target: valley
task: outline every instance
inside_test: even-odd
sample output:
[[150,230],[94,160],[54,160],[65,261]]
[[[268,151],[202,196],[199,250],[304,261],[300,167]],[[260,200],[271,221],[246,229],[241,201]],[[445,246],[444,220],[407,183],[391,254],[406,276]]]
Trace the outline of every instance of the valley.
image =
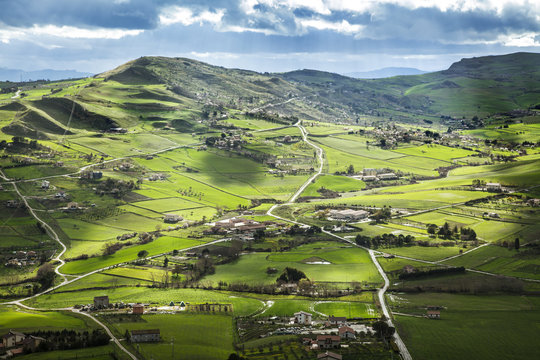
[[[24,348],[21,359],[165,359],[178,358],[201,359],[315,359],[327,349],[347,359],[375,359],[486,358],[527,359],[540,351],[536,339],[539,313],[540,267],[540,111],[538,54],[520,53],[463,60],[442,72],[368,80],[309,70],[270,74],[218,67],[185,58],[143,57],[91,78],[0,85],[4,90],[0,96],[0,222],[0,335],[15,331],[44,339]],[[71,341],[61,341],[55,332],[71,335]],[[138,341],[138,336],[157,339]]]

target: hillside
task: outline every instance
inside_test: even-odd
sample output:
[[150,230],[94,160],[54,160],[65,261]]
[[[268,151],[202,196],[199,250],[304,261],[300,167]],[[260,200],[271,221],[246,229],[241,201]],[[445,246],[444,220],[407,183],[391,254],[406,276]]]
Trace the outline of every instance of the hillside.
[[16,97],[14,86],[8,89],[0,100],[6,104],[13,99],[21,105],[15,113],[5,112],[2,124],[4,133],[44,139],[60,135],[90,131],[104,131],[115,127],[136,128],[148,124],[155,128],[169,128],[184,132],[202,131],[206,128],[201,119],[218,120],[231,114],[250,112],[281,122],[290,122],[296,118],[329,122],[370,123],[389,120],[413,123],[439,123],[443,126],[455,126],[451,119],[471,118],[475,115],[484,118],[492,114],[533,107],[539,103],[540,77],[540,54],[518,53],[510,55],[463,59],[446,70],[427,74],[364,80],[316,70],[299,70],[286,73],[265,74],[239,69],[228,69],[185,58],[144,57],[131,61],[112,70],[87,79],[28,85],[18,84],[22,96]]

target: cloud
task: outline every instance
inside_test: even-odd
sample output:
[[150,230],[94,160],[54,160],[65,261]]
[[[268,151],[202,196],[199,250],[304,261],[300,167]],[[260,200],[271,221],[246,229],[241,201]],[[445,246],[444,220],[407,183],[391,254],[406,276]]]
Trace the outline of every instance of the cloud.
[[196,14],[189,8],[177,6],[173,6],[163,9],[159,16],[160,23],[167,26],[173,24],[180,23],[183,25],[188,26],[197,23],[201,24],[206,23],[214,24],[215,25],[220,23],[225,13],[225,9],[219,9],[214,12],[208,10],[202,11]]
[[360,33],[365,27],[364,25],[356,24],[350,24],[347,20],[343,20],[340,22],[332,22],[320,19],[303,19],[299,21],[300,26],[307,29],[312,28],[319,30],[329,30],[345,34],[354,34],[358,36],[360,35]]
[[[143,30],[102,29],[104,28],[92,29],[79,28],[70,26],[64,26],[46,25],[42,26],[34,25],[33,27],[27,28],[18,28],[0,29],[0,41],[4,43],[8,43],[12,40],[25,40],[38,43],[44,37],[50,37],[66,39],[112,39],[117,40],[129,36],[136,36],[143,32]],[[51,45],[53,48],[62,46],[56,45]]]

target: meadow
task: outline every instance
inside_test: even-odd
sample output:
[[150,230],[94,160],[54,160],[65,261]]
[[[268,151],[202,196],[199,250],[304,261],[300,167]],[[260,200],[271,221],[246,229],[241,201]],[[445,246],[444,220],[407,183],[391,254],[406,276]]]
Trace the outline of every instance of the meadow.
[[171,302],[209,303],[215,302],[220,303],[229,303],[233,305],[233,311],[236,316],[244,316],[252,314],[261,309],[264,305],[261,301],[254,298],[246,297],[236,294],[198,289],[160,289],[134,286],[136,287],[126,287],[110,288],[105,290],[101,289],[81,290],[63,292],[59,291],[43,295],[37,298],[31,299],[27,301],[28,305],[43,308],[53,308],[73,306],[79,304],[92,304],[94,296],[100,296],[107,294],[112,302],[137,303],[153,304],[162,306],[167,305]]
[[529,326],[540,321],[539,301],[535,297],[519,296],[477,296],[442,294],[400,294],[398,301],[391,302],[394,310],[402,313],[425,314],[425,307],[429,305],[443,306],[440,320],[431,320],[427,318],[395,315],[397,329],[415,359],[432,359],[435,353],[439,359],[481,359],[496,358],[515,359],[534,358],[540,349],[540,345],[536,340],[536,331]]
[[[264,284],[274,283],[285,267],[292,267],[304,272],[311,281],[319,282],[340,283],[342,287],[347,286],[352,282],[380,283],[381,279],[376,269],[370,260],[369,256],[365,250],[359,248],[347,247],[335,242],[317,242],[300,246],[290,251],[278,253],[254,253],[243,255],[235,262],[217,266],[214,274],[205,277],[203,281],[217,284],[220,280],[229,283]],[[266,271],[268,267],[277,268],[277,273],[269,275]],[[309,262],[328,262],[331,264],[309,264]]]
[[536,279],[540,280],[540,259],[532,253],[528,254],[526,250],[511,250],[498,246],[487,246],[460,257],[446,261],[442,263],[454,266],[464,266],[470,268],[504,275]]
[[130,322],[118,322],[112,317],[105,319],[118,336],[123,337],[126,331],[146,329],[159,329],[162,340],[158,343],[143,343],[130,346],[146,358],[161,359],[171,359],[173,355],[173,341],[174,343],[174,358],[221,360],[227,358],[233,351],[233,339],[234,333],[232,316],[226,315],[211,315],[188,313],[178,313],[176,314],[162,314],[142,315],[142,321]]

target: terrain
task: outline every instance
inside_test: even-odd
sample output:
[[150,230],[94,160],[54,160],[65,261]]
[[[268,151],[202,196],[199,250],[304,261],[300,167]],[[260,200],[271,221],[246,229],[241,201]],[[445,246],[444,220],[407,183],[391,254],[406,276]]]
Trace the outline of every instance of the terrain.
[[[540,54],[518,53],[501,56],[464,59],[441,72],[365,80],[312,70],[270,74],[218,67],[185,58],[143,57],[91,78],[0,84],[1,207],[0,218],[0,335],[13,330],[44,337],[46,345],[24,348],[20,358],[168,359],[174,356],[195,359],[228,359],[231,355],[251,359],[315,359],[322,350],[312,345],[318,335],[338,333],[338,326],[330,322],[330,316],[345,317],[357,336],[334,349],[346,359],[377,358],[431,359],[435,352],[442,358],[529,358],[538,353],[539,273],[540,193]],[[160,342],[130,342],[132,331],[160,329]],[[299,324],[293,317],[301,311],[313,315],[311,324]],[[59,341],[54,332],[71,334],[73,340]],[[95,297],[108,296],[109,306],[97,305]],[[142,314],[135,312],[137,303],[145,306]]]

